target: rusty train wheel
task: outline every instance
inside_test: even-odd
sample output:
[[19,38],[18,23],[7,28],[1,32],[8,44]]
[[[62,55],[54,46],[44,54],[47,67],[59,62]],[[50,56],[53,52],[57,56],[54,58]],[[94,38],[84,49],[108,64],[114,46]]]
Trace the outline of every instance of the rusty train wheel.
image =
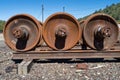
[[58,12],[60,13],[56,13],[48,17],[43,26],[43,37],[45,41],[48,45],[50,47],[53,49],[58,50],[67,50],[73,47],[78,41],[81,37],[81,32],[82,32],[80,28],[79,29],[79,24],[75,18],[71,15],[66,13]]
[[39,47],[43,44],[44,40],[43,42],[42,32],[43,28],[42,30],[43,26],[43,23],[40,21],[39,20],[40,30],[41,36],[40,37],[39,44],[38,42],[37,47]]
[[92,15],[86,19],[84,26],[83,36],[84,36],[85,41],[89,47],[93,48],[94,49],[101,50],[108,49],[113,46],[116,41],[117,41],[118,37],[119,30],[116,22],[113,18],[105,14],[101,13],[97,13],[97,14]]
[[[83,33],[84,24],[85,20],[80,20],[82,21],[79,21],[80,28],[82,29],[82,35]],[[83,43],[83,34],[82,37],[79,41],[79,44],[83,45],[84,41]]]
[[4,38],[7,45],[12,49],[16,51],[25,51],[33,49],[38,43],[41,37],[41,28],[40,28],[41,26],[37,20],[32,16],[27,14],[19,14],[17,15],[16,15],[12,17],[7,21],[5,27],[4,26],[4,31],[3,35],[4,33]]

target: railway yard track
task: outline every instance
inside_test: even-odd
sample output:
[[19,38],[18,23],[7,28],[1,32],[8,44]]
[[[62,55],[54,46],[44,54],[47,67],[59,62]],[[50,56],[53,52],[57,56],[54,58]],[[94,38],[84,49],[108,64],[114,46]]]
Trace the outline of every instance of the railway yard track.
[[[26,75],[21,75],[17,74],[17,68],[19,61],[15,63],[11,58],[12,58],[13,54],[11,50],[4,44],[4,41],[0,41],[0,79],[3,80],[81,80],[79,79],[88,80],[97,80],[95,79],[104,80],[119,80],[120,78],[120,60],[111,58],[99,59],[66,59],[61,60],[57,59],[50,59],[46,60],[46,59],[37,60],[33,61],[33,64],[31,68],[30,67],[30,72]],[[81,64],[84,66],[85,65],[87,65],[87,67],[83,68],[83,69],[76,66]]]
[[[51,15],[46,19],[44,23],[42,23],[29,14],[19,14],[12,17],[7,21],[4,27],[3,33],[2,37],[0,33],[0,79],[3,80],[120,80],[120,45],[119,28],[117,23],[114,18],[106,14],[102,13],[93,14],[84,20],[81,20],[79,23],[76,18],[70,14],[63,12],[59,12]],[[4,35],[4,40],[3,38]]]

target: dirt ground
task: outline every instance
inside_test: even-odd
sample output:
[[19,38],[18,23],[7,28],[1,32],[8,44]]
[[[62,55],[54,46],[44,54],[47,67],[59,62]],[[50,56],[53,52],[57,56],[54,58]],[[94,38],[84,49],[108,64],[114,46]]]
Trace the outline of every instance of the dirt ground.
[[[118,59],[108,58],[110,59],[78,59],[60,60],[55,59],[53,60],[37,60],[33,61],[33,64],[31,68],[29,73],[26,75],[18,75],[17,72],[17,65],[19,64],[16,60],[16,62],[11,59],[13,54],[11,50],[6,46],[3,40],[0,35],[0,38],[0,72],[0,80],[120,80],[120,60]],[[81,68],[78,66],[82,64],[86,66],[87,67]]]

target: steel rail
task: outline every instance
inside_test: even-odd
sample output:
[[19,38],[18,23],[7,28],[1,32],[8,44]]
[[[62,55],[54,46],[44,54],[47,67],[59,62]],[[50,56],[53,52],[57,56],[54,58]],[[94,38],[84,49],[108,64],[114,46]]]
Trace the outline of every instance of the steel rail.
[[47,51],[35,51],[21,52],[13,52],[13,59],[61,59],[76,58],[108,58],[112,57],[115,58],[119,58],[120,56],[120,50],[111,50],[103,51],[89,50],[76,50],[78,49],[74,50],[62,51],[55,51],[51,50]]

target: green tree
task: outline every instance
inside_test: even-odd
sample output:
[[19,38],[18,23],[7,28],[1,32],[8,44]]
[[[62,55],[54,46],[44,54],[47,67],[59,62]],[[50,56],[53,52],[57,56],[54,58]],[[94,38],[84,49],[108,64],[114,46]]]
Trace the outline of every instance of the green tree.
[[5,24],[5,21],[1,20],[0,21],[0,31],[2,31]]
[[109,6],[107,4],[106,8],[97,10],[93,13],[89,15],[79,19],[79,20],[84,19],[89,16],[96,13],[103,13],[107,14],[111,16],[118,21],[120,21],[120,3],[116,3],[118,4],[113,4]]

